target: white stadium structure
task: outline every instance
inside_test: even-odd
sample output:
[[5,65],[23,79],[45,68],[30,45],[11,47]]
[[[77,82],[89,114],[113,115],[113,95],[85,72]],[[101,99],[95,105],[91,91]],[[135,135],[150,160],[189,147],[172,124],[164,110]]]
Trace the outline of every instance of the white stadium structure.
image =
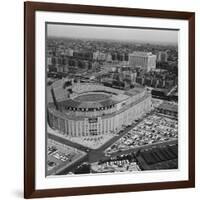
[[76,83],[66,87],[64,87],[64,80],[59,80],[47,88],[47,119],[50,127],[55,130],[59,130],[59,133],[66,136],[75,137],[95,137],[106,134],[117,133],[132,122],[151,110],[151,95],[142,87],[136,87],[125,91],[105,86],[100,84],[88,83]]

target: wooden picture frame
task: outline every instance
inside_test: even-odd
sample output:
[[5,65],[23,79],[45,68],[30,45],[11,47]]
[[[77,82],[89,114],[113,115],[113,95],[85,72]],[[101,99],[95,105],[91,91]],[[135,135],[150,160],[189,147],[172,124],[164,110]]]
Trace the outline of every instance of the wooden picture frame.
[[[24,2],[24,71],[24,131],[24,198],[52,197],[63,196],[97,194],[108,193],[137,191],[158,190],[165,189],[186,188],[195,186],[195,80],[195,13],[189,12],[182,12],[140,9],[94,6],[51,3],[30,2]],[[188,46],[189,54],[188,61],[189,71],[188,76],[189,80],[188,93],[189,91],[188,100],[189,115],[188,141],[189,149],[188,154],[189,158],[188,165],[188,180],[183,180],[158,182],[146,183],[126,184],[98,186],[64,188],[46,189],[36,189],[36,177],[35,179],[36,172],[36,128],[35,126],[36,122],[35,118],[36,112],[36,80],[35,65],[36,49],[35,45],[36,39],[35,31],[36,23],[36,11],[44,11],[58,13],[58,12],[67,13],[96,14],[100,15],[117,16],[138,17],[149,18],[172,19],[185,20],[188,22],[189,38],[188,36],[189,48]]]

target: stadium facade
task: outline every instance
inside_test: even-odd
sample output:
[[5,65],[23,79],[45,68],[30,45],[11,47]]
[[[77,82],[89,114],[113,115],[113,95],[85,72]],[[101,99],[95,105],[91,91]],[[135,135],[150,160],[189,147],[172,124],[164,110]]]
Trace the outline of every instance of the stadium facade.
[[64,87],[64,81],[61,80],[56,82],[48,89],[47,94],[48,101],[47,108],[47,118],[49,126],[53,129],[58,130],[60,134],[73,137],[95,137],[101,135],[113,133],[117,133],[126,126],[132,123],[132,122],[151,110],[151,95],[143,88],[139,87],[130,89],[126,91],[108,87],[99,84],[83,83],[79,83],[73,84],[67,87]]

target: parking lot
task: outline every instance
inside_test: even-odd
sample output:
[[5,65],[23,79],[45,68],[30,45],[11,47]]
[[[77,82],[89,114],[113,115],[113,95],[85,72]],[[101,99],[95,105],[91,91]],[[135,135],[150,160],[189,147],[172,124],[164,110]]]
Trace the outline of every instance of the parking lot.
[[47,175],[52,175],[57,173],[61,170],[62,170],[68,166],[69,166],[84,156],[86,153],[77,149],[66,145],[50,139],[48,139],[47,150]]
[[110,158],[106,160],[96,162],[91,164],[91,170],[95,173],[101,173],[118,172],[125,172],[130,171],[128,172],[135,171],[140,171],[140,169],[136,162],[136,161],[133,155],[131,154],[124,154],[126,155],[122,155]]
[[168,141],[177,140],[178,138],[178,121],[175,119],[168,118],[167,116],[162,116],[156,113],[149,115],[145,118],[133,128],[126,134],[109,147],[105,150],[105,154],[107,155],[118,152],[136,148],[150,145],[159,143],[163,143]]

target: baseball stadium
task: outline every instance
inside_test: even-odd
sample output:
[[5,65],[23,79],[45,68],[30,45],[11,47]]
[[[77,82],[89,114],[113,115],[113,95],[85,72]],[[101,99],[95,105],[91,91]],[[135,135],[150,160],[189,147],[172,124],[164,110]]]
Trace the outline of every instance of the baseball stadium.
[[122,90],[105,86],[97,83],[74,83],[66,86],[65,80],[60,80],[55,82],[47,88],[47,115],[48,125],[53,129],[59,131],[59,134],[72,137],[96,137],[108,134],[114,134],[119,132],[123,127],[131,124],[132,122],[151,110],[151,95],[142,87],[135,87],[128,90]]

